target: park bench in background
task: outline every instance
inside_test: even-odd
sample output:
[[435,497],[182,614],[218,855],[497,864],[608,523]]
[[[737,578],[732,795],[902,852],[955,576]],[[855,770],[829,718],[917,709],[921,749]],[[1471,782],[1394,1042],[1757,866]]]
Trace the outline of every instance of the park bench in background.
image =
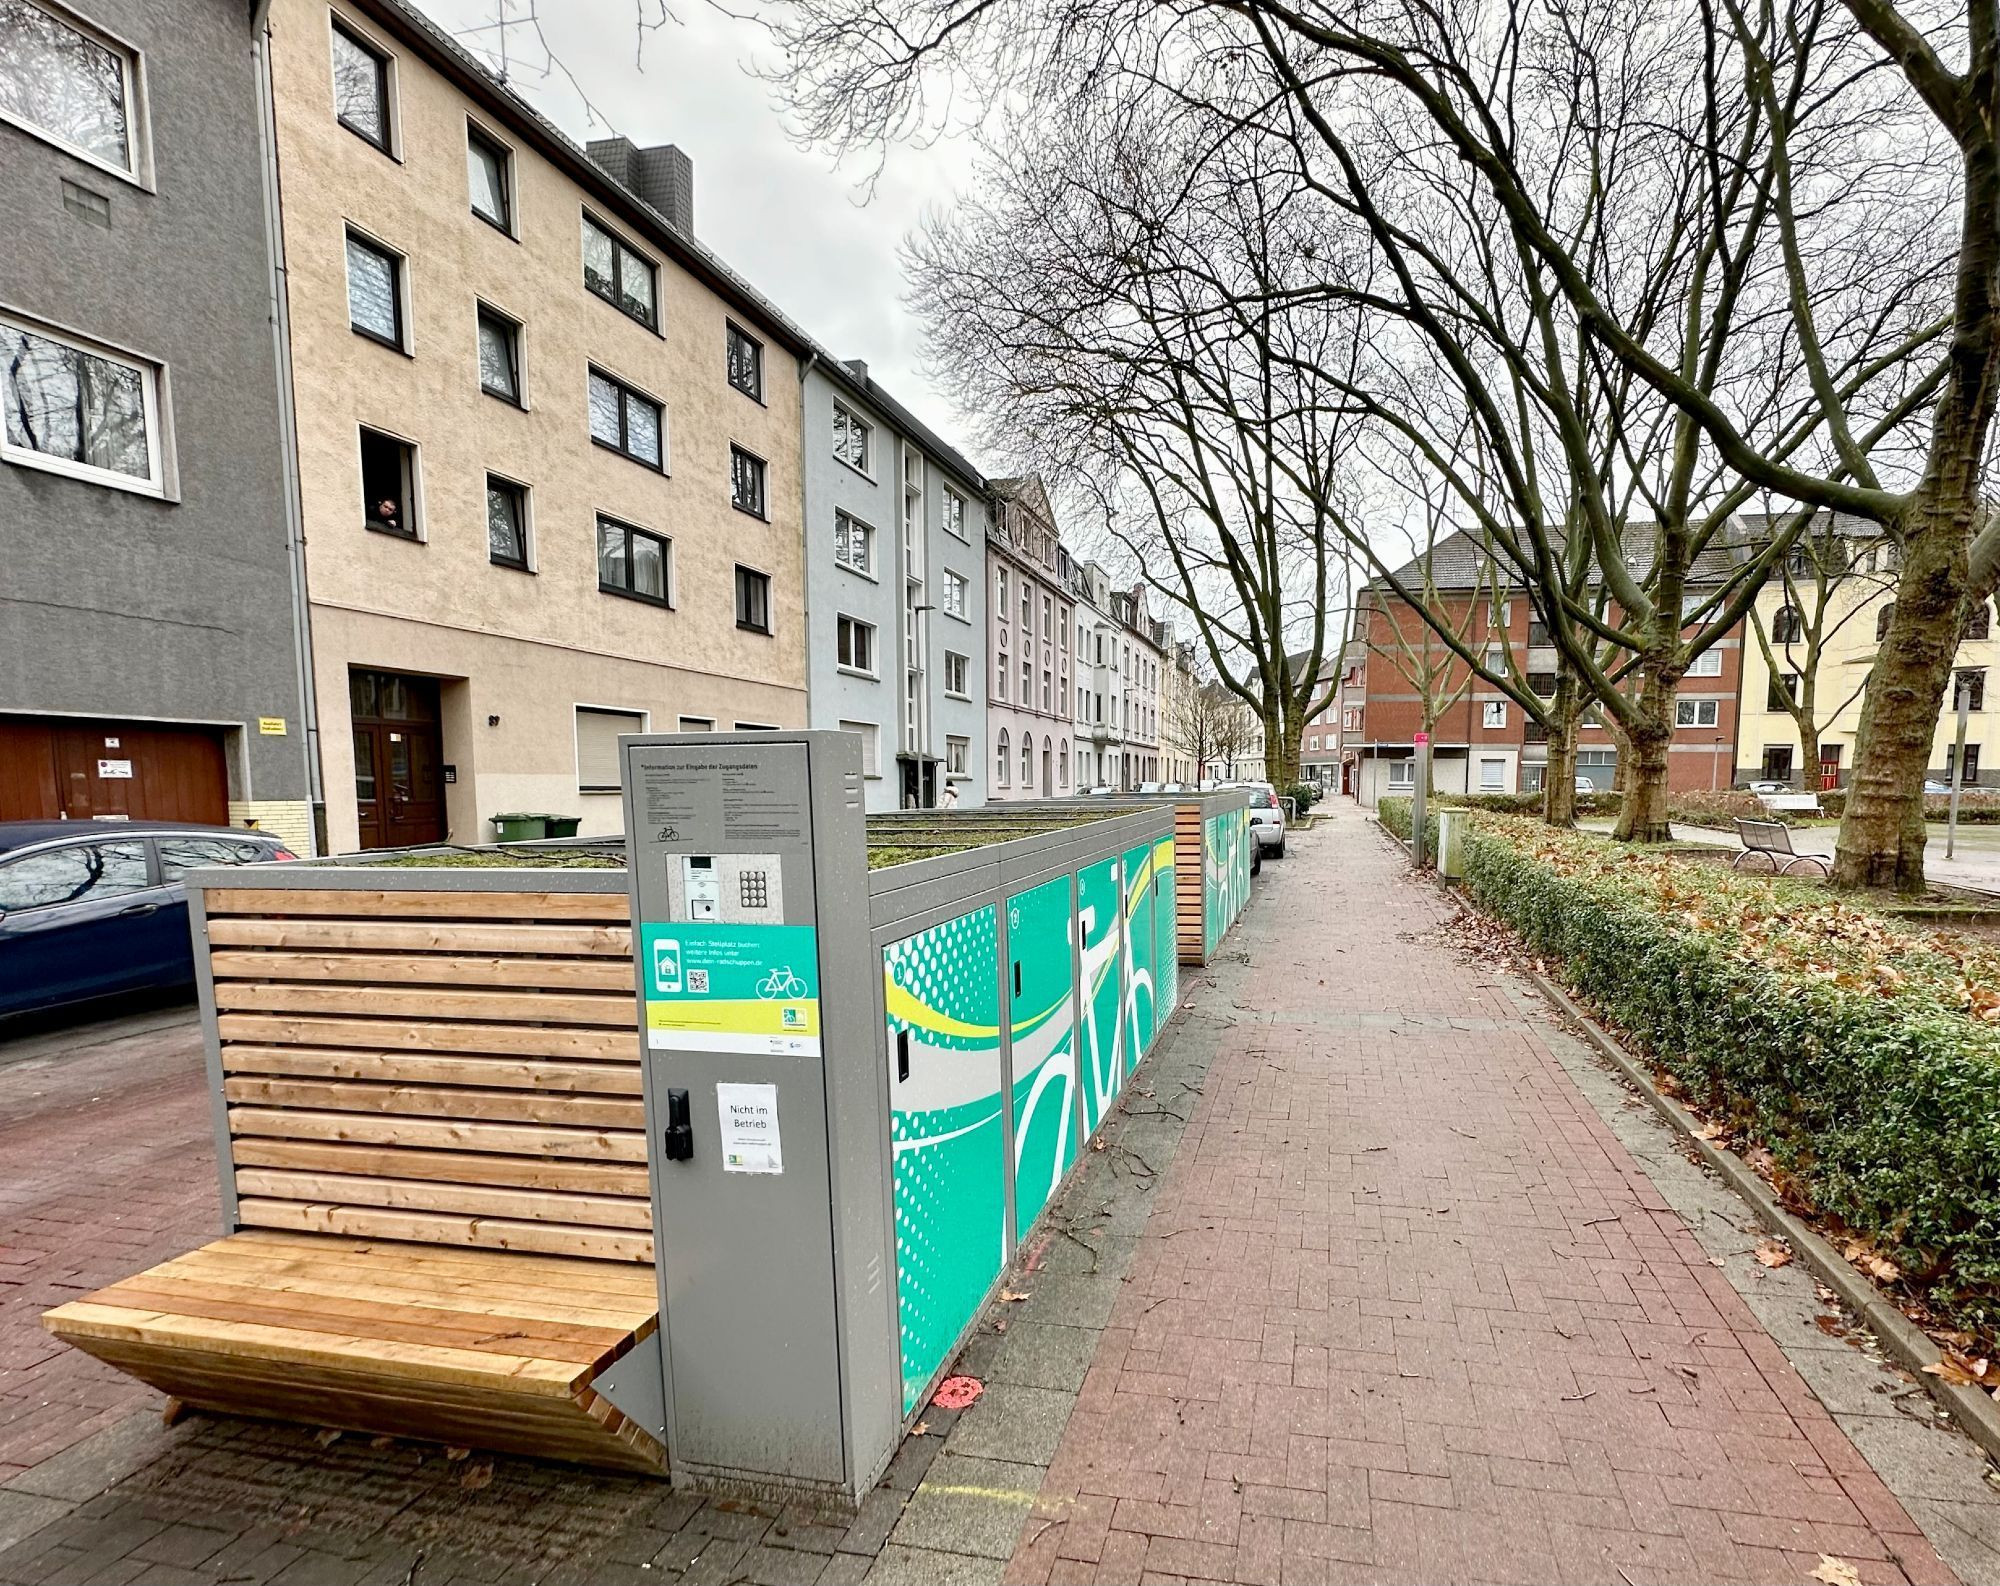
[[1732,861],[1732,868],[1742,868],[1753,856],[1762,855],[1774,873],[1789,874],[1794,867],[1817,866],[1822,877],[1830,873],[1830,867],[1825,859],[1817,855],[1796,853],[1792,845],[1789,827],[1781,822],[1737,818],[1735,825],[1743,848]]

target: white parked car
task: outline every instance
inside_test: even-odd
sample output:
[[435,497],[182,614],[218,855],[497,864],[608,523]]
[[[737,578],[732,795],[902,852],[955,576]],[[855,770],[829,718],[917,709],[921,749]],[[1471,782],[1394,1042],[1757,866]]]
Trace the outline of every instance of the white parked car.
[[1284,808],[1269,786],[1253,786],[1249,791],[1249,813],[1252,835],[1260,853],[1267,852],[1274,858],[1283,858],[1285,853],[1286,825]]

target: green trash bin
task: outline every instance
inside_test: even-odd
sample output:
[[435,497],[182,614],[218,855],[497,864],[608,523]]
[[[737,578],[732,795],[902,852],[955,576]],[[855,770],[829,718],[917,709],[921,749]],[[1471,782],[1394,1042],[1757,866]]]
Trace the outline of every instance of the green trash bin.
[[545,818],[545,836],[549,838],[567,838],[577,836],[581,817],[550,816]]
[[523,813],[506,813],[491,817],[499,841],[503,843],[543,839],[547,834],[546,828],[549,817],[543,814]]

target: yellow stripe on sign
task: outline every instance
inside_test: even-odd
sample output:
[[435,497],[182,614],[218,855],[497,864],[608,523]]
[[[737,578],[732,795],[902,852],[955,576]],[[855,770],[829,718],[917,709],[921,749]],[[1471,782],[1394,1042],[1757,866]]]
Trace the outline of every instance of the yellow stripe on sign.
[[646,1011],[646,1028],[721,1034],[816,1036],[820,1033],[820,1013],[818,1000],[770,1001],[759,999],[702,999],[668,1001],[648,1000]]
[[936,1034],[968,1038],[997,1038],[998,1026],[964,1022],[930,1007],[900,985],[891,973],[885,972],[885,999],[887,1016],[913,1028]]

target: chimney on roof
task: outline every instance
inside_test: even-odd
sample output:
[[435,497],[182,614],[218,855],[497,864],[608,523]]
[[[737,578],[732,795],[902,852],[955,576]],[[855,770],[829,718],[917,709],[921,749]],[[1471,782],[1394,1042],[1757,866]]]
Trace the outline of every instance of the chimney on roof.
[[869,380],[869,367],[866,361],[857,359],[844,360],[846,367],[864,384]]
[[638,148],[622,135],[590,141],[585,148],[590,160],[626,190],[663,215],[674,229],[693,238],[693,174],[691,157],[674,145]]

